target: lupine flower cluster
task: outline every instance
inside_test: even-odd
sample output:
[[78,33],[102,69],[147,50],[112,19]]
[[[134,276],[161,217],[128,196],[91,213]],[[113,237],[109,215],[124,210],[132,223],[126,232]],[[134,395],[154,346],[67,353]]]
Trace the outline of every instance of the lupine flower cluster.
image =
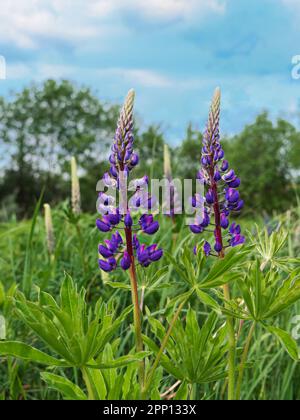
[[[212,102],[207,125],[203,138],[203,142],[201,164],[201,168],[197,175],[197,180],[204,186],[206,193],[204,198],[197,193],[192,199],[192,206],[197,209],[195,221],[190,227],[191,231],[196,234],[202,233],[210,226],[214,226],[214,250],[218,256],[223,256],[225,248],[231,246],[233,247],[245,243],[245,238],[241,234],[240,226],[233,223],[230,226],[229,217],[230,213],[238,213],[243,207],[244,203],[237,189],[240,185],[240,180],[233,169],[230,169],[228,161],[224,159],[224,152],[220,143],[219,123],[220,117],[220,90],[216,89]],[[211,243],[205,242],[203,250],[206,256],[213,255]],[[194,253],[198,252],[195,246]]]
[[150,236],[159,230],[159,223],[155,221],[152,214],[145,213],[140,216],[137,223],[134,223],[134,216],[133,211],[152,209],[153,199],[148,193],[148,176],[130,182],[128,189],[134,193],[127,201],[127,178],[132,169],[137,165],[139,160],[138,156],[133,150],[133,115],[134,93],[132,89],[128,94],[123,107],[121,111],[109,159],[110,165],[110,173],[105,173],[102,180],[105,187],[118,189],[121,197],[126,196],[126,207],[118,205],[115,198],[103,192],[99,194],[98,210],[103,216],[96,221],[97,228],[102,232],[110,232],[117,228],[125,232],[124,240],[117,229],[110,239],[106,239],[103,244],[99,244],[99,267],[106,272],[110,272],[117,268],[119,260],[121,269],[126,270],[134,267],[136,257],[139,264],[145,268],[162,257],[163,251],[157,248],[157,243],[149,246],[140,243],[135,232],[139,231]]

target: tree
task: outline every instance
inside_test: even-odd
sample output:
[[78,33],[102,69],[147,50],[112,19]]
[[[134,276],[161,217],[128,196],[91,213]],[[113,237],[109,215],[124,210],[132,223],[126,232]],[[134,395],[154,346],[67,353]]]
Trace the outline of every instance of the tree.
[[163,164],[164,142],[164,137],[159,126],[154,125],[150,125],[146,130],[141,133],[136,128],[135,137],[134,149],[138,152],[141,164],[136,168],[135,173],[137,176],[147,174],[152,178],[160,179],[163,175]]
[[196,175],[200,168],[200,163],[202,144],[202,134],[198,131],[193,129],[191,124],[189,124],[186,132],[186,136],[182,143],[176,150],[176,175],[186,179],[195,179]]
[[8,163],[10,174],[8,190],[15,191],[17,205],[20,215],[24,214],[25,210],[32,207],[33,199],[33,190],[28,183],[36,183],[40,191],[42,181],[46,183],[47,191],[53,186],[52,180],[56,182],[58,174],[62,175],[69,170],[69,162],[72,155],[76,156],[77,160],[83,169],[92,163],[103,160],[114,129],[118,107],[103,104],[91,92],[88,88],[78,88],[67,81],[57,82],[53,80],[47,80],[42,86],[34,85],[13,96],[10,101],[0,100],[0,139],[8,145],[10,157]]
[[241,179],[242,183],[241,192],[246,203],[245,208],[251,208],[256,211],[260,212],[265,211],[269,213],[276,211],[278,212],[290,207],[294,199],[294,195],[291,184],[293,179],[292,172],[294,164],[291,159],[292,151],[295,146],[295,138],[299,138],[299,134],[291,124],[281,119],[274,125],[268,118],[267,112],[258,116],[253,124],[246,126],[244,130],[239,134],[230,139],[223,141],[226,157],[228,158],[230,165],[236,172]]

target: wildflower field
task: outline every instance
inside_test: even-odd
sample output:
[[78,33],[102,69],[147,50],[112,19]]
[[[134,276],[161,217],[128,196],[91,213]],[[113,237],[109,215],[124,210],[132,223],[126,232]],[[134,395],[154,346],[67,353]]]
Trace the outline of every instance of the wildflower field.
[[[173,155],[165,143],[159,158],[153,158],[151,165],[135,147],[134,108],[134,90],[129,92],[118,116],[111,115],[117,128],[105,157],[106,164],[97,168],[93,184],[95,211],[85,211],[81,190],[82,183],[76,157],[64,159],[70,173],[66,197],[48,204],[46,183],[41,186],[30,215],[18,215],[5,204],[1,213],[0,238],[0,399],[33,400],[62,399],[81,400],[295,400],[300,398],[299,340],[300,336],[300,260],[298,256],[300,245],[300,203],[297,199],[297,186],[293,185],[286,191],[294,198],[289,200],[289,208],[277,206],[277,211],[267,213],[247,210],[252,204],[250,194],[243,195],[243,178],[233,166],[220,137],[221,92],[216,88],[208,114],[207,124],[203,136],[193,140],[200,153],[187,167],[196,169],[193,175],[193,187],[182,210],[182,192],[175,180]],[[163,172],[161,188],[168,192],[163,199],[149,188],[158,170]],[[155,145],[147,156],[155,156]],[[271,157],[266,153],[265,162]]]

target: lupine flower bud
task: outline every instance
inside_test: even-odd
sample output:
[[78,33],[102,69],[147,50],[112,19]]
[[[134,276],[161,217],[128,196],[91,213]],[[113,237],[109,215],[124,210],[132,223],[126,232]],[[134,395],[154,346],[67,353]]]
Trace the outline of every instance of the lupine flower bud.
[[114,270],[115,269],[117,264],[115,259],[113,258],[108,258],[106,261],[102,260],[99,259],[99,266],[102,270],[106,272],[110,272]]
[[211,247],[209,243],[206,241],[204,244],[203,249],[206,256],[209,256],[211,251]]
[[159,228],[159,225],[157,221],[154,221],[153,215],[148,215],[144,214],[146,215],[142,215],[139,221],[139,223],[143,232],[150,235],[156,233]]
[[48,251],[50,255],[53,255],[55,248],[55,239],[52,220],[51,208],[49,204],[44,204],[44,212],[46,236],[47,245]]
[[111,228],[110,224],[106,223],[99,219],[96,220],[96,225],[98,229],[102,232],[107,232],[111,230]]
[[133,227],[132,226],[133,222],[131,216],[129,212],[128,212],[125,217],[124,219],[124,223],[127,228]]
[[127,251],[124,251],[123,258],[121,260],[120,265],[123,270],[128,270],[130,268],[131,264],[131,259]]
[[169,148],[167,144],[164,144],[164,174],[167,179],[171,179],[172,175],[171,166],[171,162]]
[[110,250],[105,246],[101,244],[100,244],[98,248],[98,251],[101,256],[105,258],[108,258],[113,256],[113,252]]
[[73,213],[77,215],[80,214],[81,210],[81,205],[80,186],[77,171],[77,165],[75,157],[71,157],[71,173],[72,193],[72,207]]

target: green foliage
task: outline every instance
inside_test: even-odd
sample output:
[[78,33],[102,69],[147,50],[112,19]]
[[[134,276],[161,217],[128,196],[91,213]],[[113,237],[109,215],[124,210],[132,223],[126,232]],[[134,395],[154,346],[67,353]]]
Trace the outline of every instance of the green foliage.
[[[295,231],[296,218],[290,221],[290,231],[286,230],[284,218],[278,231],[268,232],[258,226],[257,232],[247,238],[248,245],[227,250],[224,261],[203,257],[201,242],[197,247],[197,257],[192,253],[193,245],[184,225],[176,233],[176,240],[170,244],[170,220],[161,218],[161,230],[155,239],[165,249],[165,257],[156,265],[147,270],[138,267],[139,293],[144,295],[143,328],[145,351],[140,353],[134,351],[134,335],[131,326],[129,280],[126,273],[118,271],[102,281],[95,262],[98,237],[94,227],[94,218],[84,215],[74,224],[66,222],[64,209],[55,209],[53,213],[54,230],[58,237],[54,261],[48,260],[43,220],[37,215],[30,252],[26,244],[33,224],[24,222],[0,225],[0,235],[5,233],[7,240],[0,243],[1,257],[0,315],[5,318],[6,338],[0,342],[0,394],[7,398],[46,399],[60,396],[65,399],[140,399],[138,376],[139,361],[144,360],[147,374],[154,368],[147,397],[156,400],[179,380],[173,398],[223,399],[227,373],[228,338],[224,323],[226,314],[236,318],[235,328],[236,332],[240,319],[256,323],[255,334],[251,342],[248,361],[245,365],[242,398],[265,398],[278,397],[297,398],[298,368],[294,361],[298,360],[298,345],[292,337],[291,317],[299,311],[296,306],[300,296],[298,258],[288,256],[288,250],[299,245],[295,242],[287,243],[291,231]],[[16,284],[22,284],[25,258],[30,253],[31,299],[16,290]],[[236,361],[237,372],[246,338],[247,328],[240,329]],[[172,328],[172,320],[179,301],[183,303],[188,301],[188,312],[183,309]],[[229,281],[232,292],[231,300],[226,302],[219,288]],[[266,378],[275,374],[283,378],[281,389]],[[61,272],[68,271],[86,287],[76,286],[69,275],[62,280]],[[157,366],[153,365],[170,328],[170,333]],[[78,243],[76,223],[85,234],[83,244]],[[39,394],[23,389],[22,383],[29,383]],[[85,254],[86,272],[81,257],[81,245]],[[48,282],[44,283],[47,272]],[[44,373],[43,366],[49,368]]]
[[[60,356],[64,360],[60,362],[50,359],[43,359],[43,355],[39,351],[26,346],[22,347],[17,342],[14,348],[12,343],[3,343],[2,347],[27,360],[34,360],[40,363],[57,366],[74,366],[81,367],[86,366],[99,356],[105,346],[112,338],[130,311],[131,307],[126,308],[120,316],[115,318],[113,314],[114,310],[112,303],[107,305],[100,298],[96,303],[94,308],[88,308],[85,299],[85,293],[83,289],[78,292],[71,278],[67,275],[62,284],[60,292],[60,306],[51,295],[43,291],[39,292],[39,300],[35,303],[26,300],[23,294],[17,293],[15,299],[16,312],[20,319],[42,339],[50,349]],[[127,363],[126,358],[119,363],[122,365]],[[6,354],[4,349],[1,354]]]
[[293,175],[292,170],[299,168],[299,163],[295,159],[291,160],[289,157],[295,154],[297,145],[295,138],[299,138],[299,134],[293,126],[284,120],[278,120],[276,125],[269,120],[267,114],[265,113],[259,115],[254,123],[245,127],[241,133],[223,143],[226,157],[229,161],[231,166],[235,169],[242,181],[243,189],[243,195],[249,207],[256,211],[260,211],[264,210],[270,214],[275,211],[279,212],[286,208],[290,207],[291,202],[294,198],[291,180]]
[[[217,328],[217,315],[213,313],[207,318],[200,329],[195,311],[189,309],[186,317],[185,326],[181,321],[177,321],[172,331],[171,336],[166,347],[166,353],[162,355],[161,362],[162,366],[172,375],[176,378],[182,381],[194,384],[214,382],[218,380],[226,377],[226,360],[225,356],[227,349],[225,341],[226,331],[225,327]],[[149,321],[151,325],[154,335],[162,340],[165,334],[165,330],[162,324],[156,320],[150,317]],[[145,336],[145,341],[151,350],[157,353],[158,349],[157,345],[149,338]]]
[[47,80],[42,86],[33,85],[12,97],[9,101],[1,100],[0,105],[0,117],[1,123],[0,130],[1,148],[7,145],[10,157],[7,163],[9,168],[5,175],[1,193],[2,197],[9,194],[14,193],[17,206],[16,210],[19,215],[23,215],[32,209],[32,202],[34,197],[39,195],[41,185],[46,184],[46,201],[63,199],[62,191],[65,191],[63,179],[61,175],[69,172],[68,163],[72,155],[76,155],[79,162],[84,169],[94,162],[94,158],[105,151],[112,134],[118,108],[114,106],[108,107],[103,104],[86,88],[78,88],[67,81],[57,82],[53,80]]

